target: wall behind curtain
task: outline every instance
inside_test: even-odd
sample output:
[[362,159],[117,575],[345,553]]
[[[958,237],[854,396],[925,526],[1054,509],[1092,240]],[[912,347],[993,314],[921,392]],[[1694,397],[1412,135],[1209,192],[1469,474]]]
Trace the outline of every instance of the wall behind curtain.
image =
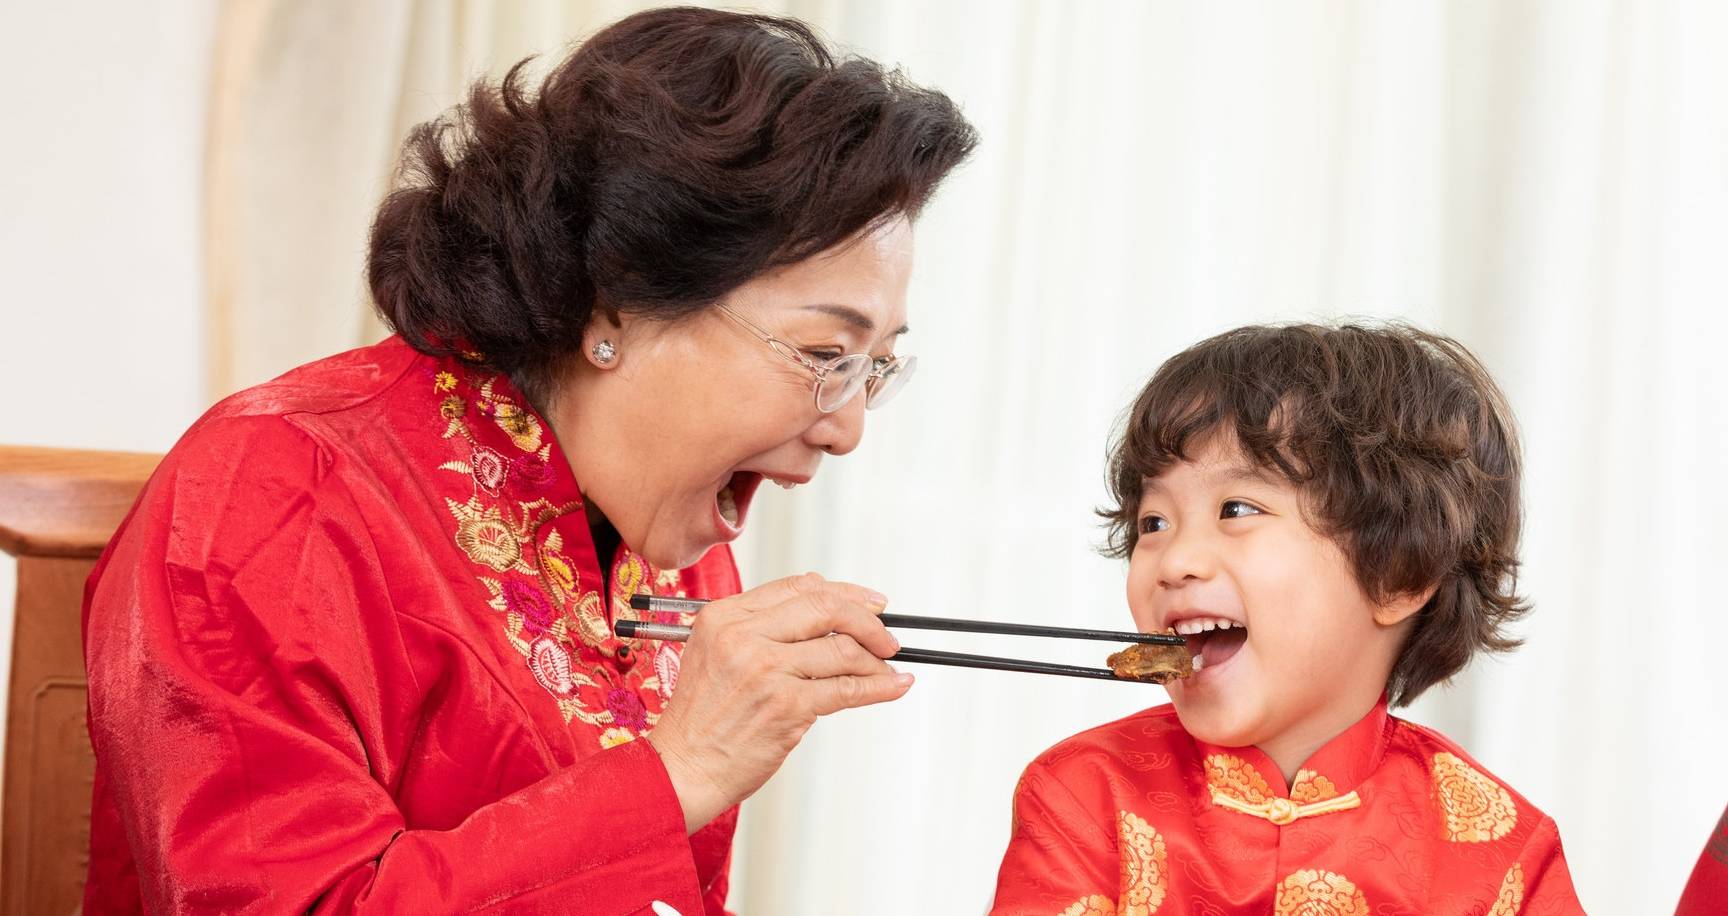
[[[73,4],[11,4],[0,7],[0,83],[9,89],[0,142],[0,375],[8,390],[0,402],[0,444],[164,451],[206,406],[200,216],[204,130],[216,12],[214,0],[155,8],[121,4],[104,14],[102,28],[92,28],[88,10]],[[0,554],[0,698],[10,682],[16,563]]]
[[[900,610],[1121,627],[1123,568],[1092,553],[1106,437],[1117,414],[1159,360],[1206,334],[1247,321],[1355,314],[1404,317],[1463,338],[1497,371],[1524,426],[1528,458],[1526,586],[1536,603],[1521,653],[1479,665],[1409,713],[1446,730],[1558,821],[1580,892],[1591,913],[1661,913],[1672,901],[1727,795],[1717,774],[1728,747],[1719,652],[1728,628],[1713,568],[1728,551],[1720,457],[1728,447],[1721,304],[1728,295],[1728,107],[1728,9],[1680,0],[1224,3],[832,0],[773,4],[955,96],[982,130],[985,144],[921,222],[909,349],[924,359],[916,384],[871,421],[866,446],[790,497],[769,488],[740,552],[747,581],[811,569],[880,587]],[[209,337],[207,358],[150,367],[178,405],[198,375],[212,397],[375,336],[360,281],[365,229],[407,127],[455,102],[467,80],[591,31],[642,3],[255,2],[220,5],[204,155],[163,140],[183,130],[180,108],[132,126],[146,149],[164,149],[158,172],[114,175],[119,200],[152,191],[190,201],[204,234],[205,291],[146,307]],[[928,669],[905,701],[824,721],[745,812],[732,904],[744,914],[981,913],[1007,832],[1009,795],[1021,766],[1055,739],[1163,699],[1157,689]],[[126,343],[130,320],[109,291],[73,285],[73,301],[101,316],[53,324],[70,339],[28,338],[45,353],[77,353],[90,326]],[[1096,662],[1086,647],[920,636],[915,644]],[[37,374],[83,391],[110,391],[139,377],[124,359],[73,378],[44,358]],[[190,417],[175,412],[91,443],[157,448]],[[202,192],[156,179],[208,161]],[[146,249],[138,263],[187,265],[186,249]],[[181,207],[161,235],[132,245],[168,245],[188,223]],[[100,240],[111,220],[64,228]]]

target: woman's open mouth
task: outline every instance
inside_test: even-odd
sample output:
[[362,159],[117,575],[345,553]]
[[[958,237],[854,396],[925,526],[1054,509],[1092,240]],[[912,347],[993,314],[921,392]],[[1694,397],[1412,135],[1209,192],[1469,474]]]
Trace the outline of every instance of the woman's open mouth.
[[1247,631],[1244,624],[1221,617],[1193,617],[1176,621],[1173,625],[1177,633],[1185,637],[1187,647],[1193,657],[1193,667],[1196,677],[1204,670],[1215,669],[1228,661],[1242,648],[1247,638]]
[[741,471],[733,474],[717,493],[715,499],[715,512],[726,540],[734,539],[742,532],[753,495],[763,480],[763,475],[753,472]]

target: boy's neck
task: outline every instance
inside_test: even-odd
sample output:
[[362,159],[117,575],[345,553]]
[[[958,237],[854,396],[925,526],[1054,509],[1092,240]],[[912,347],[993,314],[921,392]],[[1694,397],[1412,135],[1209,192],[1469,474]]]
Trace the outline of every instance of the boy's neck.
[[1256,746],[1267,755],[1283,775],[1286,787],[1293,786],[1297,772],[1324,746],[1349,729],[1375,708],[1380,696],[1374,696],[1365,704],[1358,702],[1330,704],[1294,728]]

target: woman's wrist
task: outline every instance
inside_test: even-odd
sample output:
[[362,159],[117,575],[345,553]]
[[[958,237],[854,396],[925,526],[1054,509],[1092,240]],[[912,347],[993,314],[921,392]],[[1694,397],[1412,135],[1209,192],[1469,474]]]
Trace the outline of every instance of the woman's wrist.
[[651,733],[645,738],[658,754],[683,812],[687,834],[693,834],[722,813],[730,804],[721,791],[678,746],[676,741]]

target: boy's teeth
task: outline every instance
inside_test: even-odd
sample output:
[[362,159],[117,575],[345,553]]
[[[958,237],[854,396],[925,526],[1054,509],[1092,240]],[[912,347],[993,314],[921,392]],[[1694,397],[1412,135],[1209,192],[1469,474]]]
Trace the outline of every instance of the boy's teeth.
[[1221,630],[1242,626],[1237,622],[1222,618],[1201,618],[1197,617],[1183,620],[1176,623],[1173,627],[1179,635],[1195,635],[1206,631]]
[[717,500],[721,515],[729,524],[735,527],[738,525],[738,512],[734,494],[731,485],[729,484],[719,492]]
[[1194,655],[1191,660],[1191,666],[1193,671],[1200,671],[1204,666],[1205,658],[1201,655]]

